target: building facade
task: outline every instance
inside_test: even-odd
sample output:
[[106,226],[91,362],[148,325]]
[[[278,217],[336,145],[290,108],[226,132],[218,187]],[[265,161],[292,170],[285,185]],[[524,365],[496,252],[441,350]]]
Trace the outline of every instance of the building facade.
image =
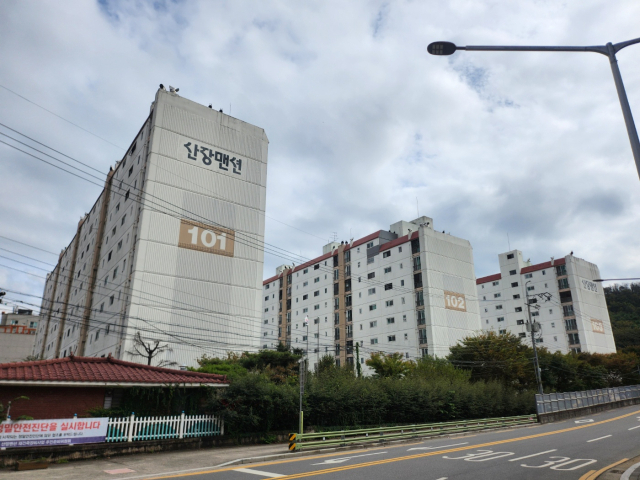
[[22,361],[29,357],[32,353],[35,342],[35,336],[39,320],[39,316],[33,314],[33,310],[18,308],[14,308],[12,313],[8,313],[2,312],[0,319],[0,364],[4,363]]
[[361,362],[364,372],[369,371],[364,362],[373,352],[402,353],[405,358],[414,360],[425,355],[445,356],[460,339],[478,332],[481,328],[476,292],[472,248],[468,241],[434,230],[432,218],[422,217],[410,222],[401,221],[392,225],[388,231],[381,230],[355,241],[327,244],[322,255],[302,265],[278,267],[275,276],[263,281],[262,348],[275,348],[279,342],[308,351],[311,367],[324,355],[334,355],[337,364]]
[[528,316],[527,297],[531,306],[531,321],[540,323],[541,331],[534,334],[537,344],[552,351],[569,352],[615,353],[616,349],[602,284],[593,281],[600,278],[598,266],[572,255],[533,265],[524,259],[519,249],[499,254],[500,273],[477,279],[477,289],[483,330],[499,333],[511,332],[530,342],[531,338],[527,330]]
[[156,341],[171,347],[154,361],[174,362],[178,365],[194,366],[201,355],[220,356],[229,351],[255,350],[259,347],[261,279],[262,275],[268,141],[264,130],[193,102],[160,87],[147,118],[124,156],[107,175],[104,188],[90,212],[81,219],[74,239],[61,253],[56,267],[47,277],[34,352],[48,359],[74,355],[103,357],[109,354],[118,359],[144,362],[145,347],[135,339],[138,334],[151,349]]

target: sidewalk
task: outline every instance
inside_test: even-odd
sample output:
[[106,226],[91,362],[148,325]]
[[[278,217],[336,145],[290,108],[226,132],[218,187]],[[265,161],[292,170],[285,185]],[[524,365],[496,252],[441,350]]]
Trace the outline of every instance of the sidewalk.
[[[55,479],[76,480],[96,480],[138,477],[143,478],[150,475],[166,472],[203,469],[247,458],[275,455],[295,455],[288,452],[288,443],[250,446],[216,447],[197,450],[141,454],[91,460],[82,460],[61,464],[51,464],[48,469],[18,472],[11,468],[0,469],[0,479],[5,480],[13,479],[20,480],[43,479],[51,480]],[[106,473],[114,470],[119,470],[123,473]]]

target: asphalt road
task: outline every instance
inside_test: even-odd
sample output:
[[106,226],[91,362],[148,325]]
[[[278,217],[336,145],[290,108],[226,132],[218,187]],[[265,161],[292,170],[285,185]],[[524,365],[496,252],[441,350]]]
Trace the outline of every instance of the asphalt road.
[[[640,409],[635,406],[563,422],[510,430],[481,433],[472,436],[434,439],[413,444],[406,443],[378,448],[291,458],[277,461],[216,468],[198,472],[190,471],[187,464],[172,471],[146,478],[181,478],[197,480],[218,480],[307,479],[330,480],[341,479],[358,480],[395,479],[399,480],[490,479],[585,479],[617,462],[640,455]],[[122,480],[141,477],[118,476]]]

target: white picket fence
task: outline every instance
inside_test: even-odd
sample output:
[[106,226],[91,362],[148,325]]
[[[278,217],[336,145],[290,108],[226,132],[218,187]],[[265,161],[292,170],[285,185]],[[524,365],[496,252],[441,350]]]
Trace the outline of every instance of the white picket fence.
[[156,440],[178,438],[200,437],[220,435],[224,435],[224,423],[222,419],[209,415],[187,415],[183,413],[178,416],[166,416],[136,417],[133,412],[130,417],[109,418],[106,442],[128,442],[144,440]]

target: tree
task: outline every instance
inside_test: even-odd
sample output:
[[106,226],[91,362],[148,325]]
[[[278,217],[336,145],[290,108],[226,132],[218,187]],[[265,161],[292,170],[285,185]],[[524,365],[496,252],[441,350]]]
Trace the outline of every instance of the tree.
[[[131,355],[144,357],[147,361],[147,365],[151,365],[153,358],[164,352],[171,352],[172,350],[168,344],[161,345],[159,340],[153,340],[146,343],[141,336],[140,332],[136,332],[134,338],[133,351],[126,351]],[[166,360],[162,360],[155,366],[162,367],[175,366],[178,362]]]
[[390,378],[401,378],[408,374],[415,366],[414,362],[403,360],[403,354],[397,352],[392,354],[376,353],[371,354],[371,358],[366,361],[366,365],[374,369],[376,376]]
[[[485,332],[472,337],[468,337],[462,340],[458,345],[451,347],[448,359],[453,365],[471,371],[471,381],[484,380],[498,380],[506,386],[522,389],[535,388],[536,384],[535,372],[532,360],[534,356],[532,348],[523,344],[520,338],[511,333],[498,335],[494,332]],[[543,353],[546,349],[539,349]]]
[[[14,402],[20,400],[29,400],[29,397],[24,396],[20,396],[15,398],[12,400],[10,400],[6,403],[8,404],[6,413],[4,410],[4,406],[1,402],[0,405],[0,422],[5,421],[6,419],[10,414],[11,406],[13,401]],[[25,415],[18,417],[19,421],[21,419],[32,419],[32,417],[24,416]]]

